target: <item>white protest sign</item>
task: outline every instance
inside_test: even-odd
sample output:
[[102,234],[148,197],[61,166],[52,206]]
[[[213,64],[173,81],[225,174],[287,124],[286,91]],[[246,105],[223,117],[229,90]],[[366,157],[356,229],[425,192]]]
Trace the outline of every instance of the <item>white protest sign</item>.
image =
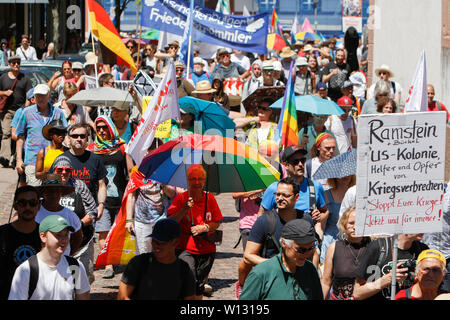
[[382,114],[360,115],[358,123],[357,174],[356,219],[356,228],[355,232],[357,236],[366,236],[384,234],[442,232],[442,204],[444,189],[445,163],[446,117],[445,112],[419,112],[403,114]]
[[[133,83],[133,81],[119,80],[114,80],[114,86],[117,90],[118,89],[125,91],[128,91],[129,85]],[[85,75],[85,86],[86,90],[93,89],[97,88],[96,83],[96,78],[94,77]]]

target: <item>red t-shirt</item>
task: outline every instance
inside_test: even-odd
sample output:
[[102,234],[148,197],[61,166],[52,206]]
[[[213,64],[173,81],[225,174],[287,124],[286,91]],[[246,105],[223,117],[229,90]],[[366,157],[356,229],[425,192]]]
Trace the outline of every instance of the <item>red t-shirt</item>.
[[[434,101],[430,104],[428,104],[428,111],[439,111],[436,101]],[[445,111],[447,115],[447,122],[449,121],[450,115],[447,109],[443,103],[440,102],[439,101],[441,110],[440,111]]]
[[[193,218],[193,225],[202,225],[209,222],[220,222],[223,218],[220,209],[214,196],[208,193],[207,208],[207,212],[211,212],[211,220],[205,221],[205,193],[203,193],[201,201],[195,201],[192,210],[188,210],[179,223],[181,228],[181,235],[177,249],[185,250],[193,254],[208,254],[216,251],[216,247],[214,243],[209,242],[199,236],[193,237],[191,233],[191,222]],[[172,202],[172,203],[167,212],[168,217],[179,212],[185,204],[188,198],[188,191],[177,195]]]
[[[395,299],[396,300],[407,300],[406,291],[406,289],[403,289],[396,294]],[[411,295],[411,300],[420,300],[415,297]],[[443,290],[442,290],[438,293],[440,294],[444,293],[448,293],[447,291]],[[417,284],[415,284],[411,287],[410,288],[412,292],[412,288]]]

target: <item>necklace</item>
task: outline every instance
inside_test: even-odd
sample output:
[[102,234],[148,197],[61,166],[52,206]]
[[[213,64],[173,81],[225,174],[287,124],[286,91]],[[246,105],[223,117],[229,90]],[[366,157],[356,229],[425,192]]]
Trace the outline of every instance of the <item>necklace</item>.
[[351,243],[346,240],[347,245],[346,246],[350,252],[353,257],[353,262],[355,266],[358,266],[359,264],[359,258],[361,251],[362,247],[361,246],[358,250],[358,252],[356,256],[355,255],[350,247],[351,247]]

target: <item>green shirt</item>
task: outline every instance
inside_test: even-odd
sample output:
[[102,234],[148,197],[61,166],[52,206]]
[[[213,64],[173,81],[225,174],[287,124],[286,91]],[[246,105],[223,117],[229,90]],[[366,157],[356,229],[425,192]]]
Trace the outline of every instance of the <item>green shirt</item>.
[[238,300],[323,300],[323,297],[321,285],[317,270],[310,261],[306,260],[304,266],[296,268],[295,275],[288,271],[282,262],[281,253],[259,264],[253,268],[246,280],[241,294]]

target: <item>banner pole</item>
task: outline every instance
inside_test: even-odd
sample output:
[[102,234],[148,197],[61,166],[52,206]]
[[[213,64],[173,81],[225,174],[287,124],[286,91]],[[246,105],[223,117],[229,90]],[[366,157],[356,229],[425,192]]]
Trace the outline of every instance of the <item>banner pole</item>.
[[398,236],[396,233],[393,237],[393,244],[392,257],[393,259],[392,264],[393,262],[392,269],[392,275],[391,294],[391,300],[395,300],[396,290],[396,274],[397,270],[398,254]]

